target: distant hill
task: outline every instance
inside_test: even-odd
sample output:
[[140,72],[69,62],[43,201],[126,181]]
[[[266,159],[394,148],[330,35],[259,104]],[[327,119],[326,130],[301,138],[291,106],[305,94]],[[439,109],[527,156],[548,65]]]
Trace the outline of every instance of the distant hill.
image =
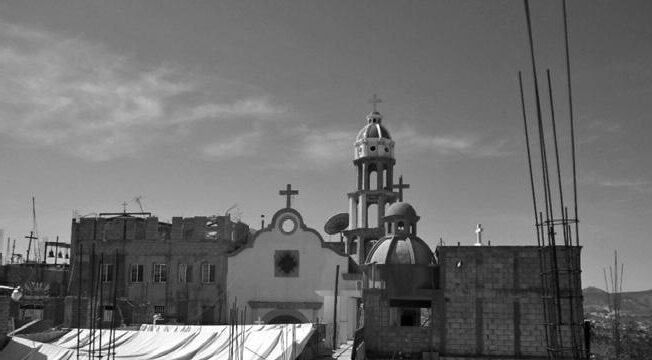
[[[621,314],[641,319],[652,319],[652,290],[645,290],[647,291],[625,292],[622,293]],[[584,312],[588,314],[605,314],[609,312],[608,297],[607,292],[594,287],[589,287],[583,290],[584,304]]]

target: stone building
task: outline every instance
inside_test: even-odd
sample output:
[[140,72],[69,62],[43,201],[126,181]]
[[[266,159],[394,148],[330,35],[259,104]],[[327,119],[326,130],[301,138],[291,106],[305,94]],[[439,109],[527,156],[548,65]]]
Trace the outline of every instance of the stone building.
[[[95,218],[73,219],[71,241],[72,258],[71,285],[66,302],[66,325],[88,327],[89,297],[103,295],[102,305],[99,311],[105,322],[112,321],[112,295],[115,288],[116,305],[116,323],[125,325],[151,323],[155,314],[162,314],[162,322],[189,324],[216,324],[225,323],[226,303],[226,254],[245,243],[251,236],[249,228],[245,223],[231,221],[229,215],[212,217],[200,216],[186,218],[174,217],[171,223],[160,222],[158,218],[147,213],[141,214],[102,214]],[[99,270],[93,275],[90,270],[90,263],[95,263]],[[102,286],[90,287],[93,278],[98,283]],[[94,259],[90,254],[94,251],[96,255]]]

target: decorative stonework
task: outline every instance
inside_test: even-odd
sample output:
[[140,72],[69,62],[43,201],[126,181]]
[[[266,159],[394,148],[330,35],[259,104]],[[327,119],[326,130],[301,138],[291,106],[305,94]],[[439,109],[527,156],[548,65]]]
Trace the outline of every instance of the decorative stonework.
[[290,235],[294,233],[297,229],[298,227],[298,223],[296,219],[292,216],[288,214],[281,217],[278,222],[278,227],[281,232],[286,235]]
[[274,255],[275,273],[275,277],[299,277],[299,250],[277,250]]

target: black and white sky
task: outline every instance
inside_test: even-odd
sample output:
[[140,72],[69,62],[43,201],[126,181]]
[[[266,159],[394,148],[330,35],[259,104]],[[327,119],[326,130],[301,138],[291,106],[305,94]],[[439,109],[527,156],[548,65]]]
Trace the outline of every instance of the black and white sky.
[[[0,227],[23,248],[31,226],[31,196],[36,196],[39,232],[43,237],[69,239],[73,209],[82,214],[121,211],[121,203],[142,195],[145,208],[166,221],[175,216],[221,214],[237,203],[242,220],[258,228],[261,213],[269,217],[285,203],[277,192],[289,182],[300,191],[293,203],[311,227],[321,230],[329,216],[347,210],[347,192],[354,190],[353,141],[371,107],[366,101],[375,93],[384,100],[378,107],[396,143],[397,170],[411,186],[405,197],[420,213],[419,235],[433,246],[438,242],[473,244],[475,224],[483,223],[485,239],[496,245],[536,244],[516,72],[523,70],[529,119],[535,115],[523,1],[242,1],[166,1],[12,0],[0,2]],[[610,266],[615,249],[625,264],[624,290],[651,289],[652,160],[650,113],[652,109],[652,1],[568,1],[570,49],[577,142],[580,230],[583,253],[583,285],[604,287],[603,268]],[[568,124],[561,1],[532,0],[531,5],[537,64],[542,80],[546,68],[551,68],[558,122]],[[568,130],[562,126],[560,139],[568,155]],[[568,186],[569,167],[564,163],[564,178]],[[128,210],[140,210],[132,200]]]

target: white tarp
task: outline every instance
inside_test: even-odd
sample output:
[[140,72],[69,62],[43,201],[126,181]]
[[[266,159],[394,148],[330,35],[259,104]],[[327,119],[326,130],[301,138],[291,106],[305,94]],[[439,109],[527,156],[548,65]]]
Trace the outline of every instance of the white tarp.
[[[115,359],[141,359],[194,360],[212,359],[223,360],[292,360],[302,352],[313,331],[312,324],[284,324],[280,325],[241,325],[237,327],[228,326],[142,325],[139,331],[115,330]],[[94,335],[87,329],[74,329],[53,343],[42,343],[17,337],[14,337],[0,353],[0,359],[15,360],[76,360],[79,345],[79,359],[88,360],[90,356],[89,350],[94,347],[94,358],[98,359],[101,351],[103,359],[107,359],[109,340],[109,330],[101,330],[102,341],[100,345],[100,331],[96,330]]]

